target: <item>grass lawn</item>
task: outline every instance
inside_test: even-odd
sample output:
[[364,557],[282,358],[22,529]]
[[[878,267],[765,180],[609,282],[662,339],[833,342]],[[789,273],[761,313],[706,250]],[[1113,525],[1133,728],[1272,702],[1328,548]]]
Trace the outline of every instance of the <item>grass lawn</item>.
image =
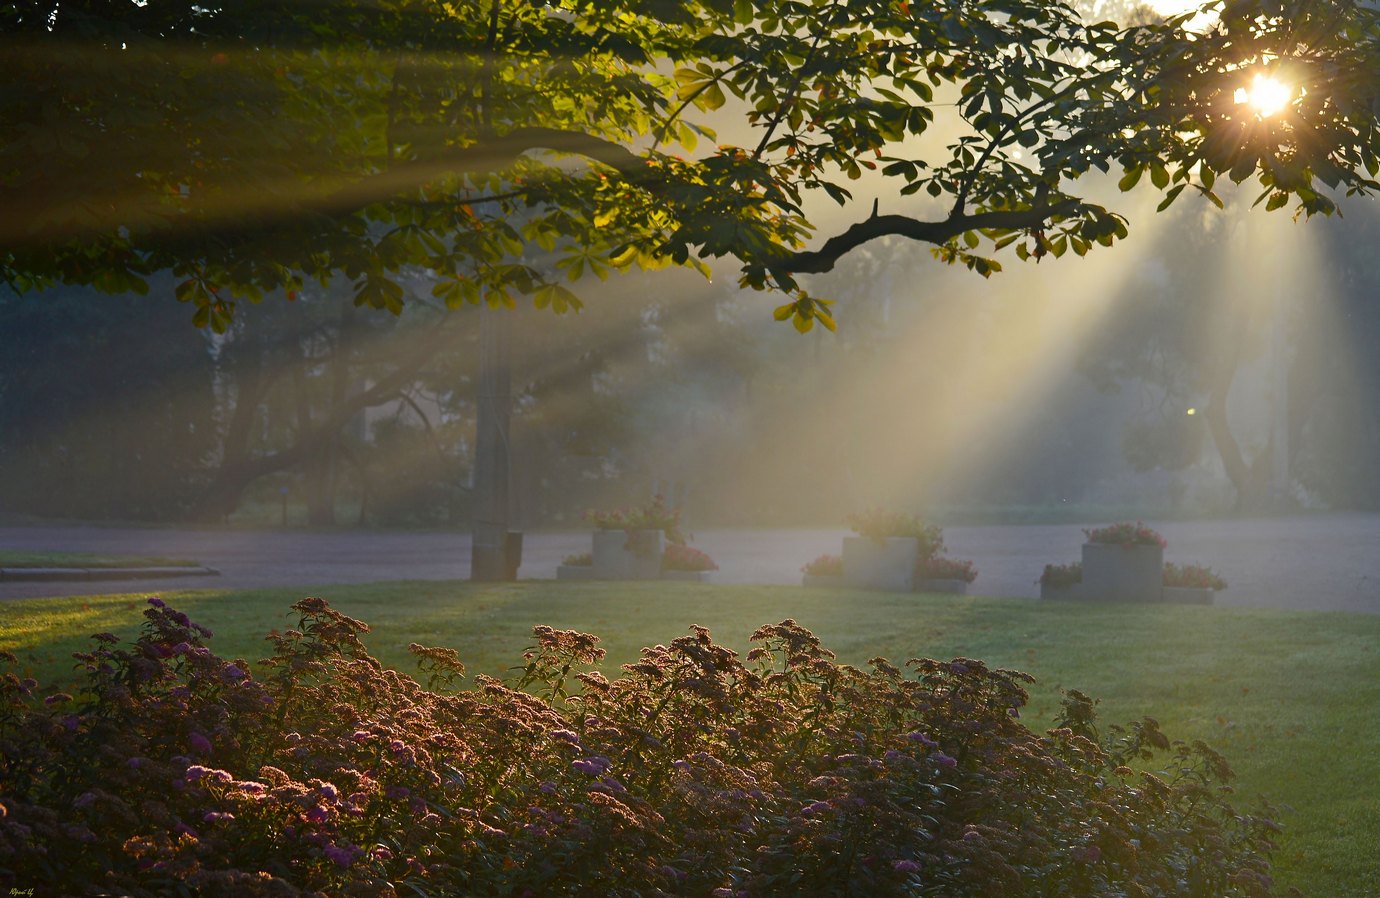
[[93,553],[48,551],[0,550],[0,568],[125,568],[148,567],[198,567],[200,562],[153,556],[112,555]]
[[[365,642],[383,663],[412,672],[407,643],[455,647],[472,671],[501,675],[517,662],[535,623],[599,634],[611,656],[605,670],[635,658],[640,647],[681,636],[692,623],[707,625],[721,642],[743,651],[754,627],[792,617],[811,629],[846,662],[860,665],[877,654],[899,662],[914,656],[982,658],[990,664],[1026,670],[1039,678],[1024,722],[1039,730],[1058,707],[1058,688],[1079,688],[1099,700],[1103,722],[1124,722],[1146,715],[1157,717],[1171,738],[1201,738],[1224,752],[1239,774],[1240,799],[1262,794],[1287,809],[1281,818],[1286,828],[1276,859],[1280,882],[1317,898],[1380,898],[1380,702],[1380,616],[1226,609],[1188,606],[1096,606],[951,596],[925,596],[689,584],[611,584],[534,581],[499,585],[417,582],[237,592],[204,590],[161,593],[165,599],[217,633],[210,646],[223,656],[256,659],[265,654],[264,633],[293,624],[286,606],[313,593],[374,627]],[[144,597],[127,595],[8,601],[0,626],[0,649],[13,650],[42,682],[71,680],[69,652],[86,647],[85,635],[106,630],[130,637],[138,628]]]

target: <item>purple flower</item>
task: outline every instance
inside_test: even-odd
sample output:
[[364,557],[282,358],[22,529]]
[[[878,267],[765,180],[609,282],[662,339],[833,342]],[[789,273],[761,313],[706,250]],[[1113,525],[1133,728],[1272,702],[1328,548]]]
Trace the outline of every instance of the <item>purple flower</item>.
[[230,664],[222,669],[222,675],[225,679],[235,681],[243,680],[246,676],[245,671],[237,665]]
[[928,747],[933,748],[937,747],[938,743],[926,733],[919,731],[914,731],[906,734],[906,738],[911,741],[917,741]]
[[350,866],[354,858],[354,854],[350,849],[335,845],[328,845],[323,850],[323,854],[330,860],[340,867],[346,867]]
[[329,818],[329,811],[324,805],[316,804],[305,813],[305,818],[308,822],[315,823],[323,823]]
[[404,741],[397,739],[393,739],[390,743],[390,748],[394,753],[402,752],[406,747]]
[[150,597],[147,601],[152,607],[161,609],[166,607],[166,603],[156,597]]
[[58,692],[48,696],[44,700],[45,706],[52,706],[60,703],[64,703],[73,700],[70,694]]
[[407,787],[397,786],[387,786],[384,790],[384,794],[385,798],[395,800],[405,799],[410,795],[410,791]]
[[332,803],[338,799],[338,790],[332,783],[322,783],[319,789],[322,796]]
[[600,776],[611,767],[611,761],[605,756],[590,756],[592,757],[574,760],[571,765],[574,770],[593,776]]
[[203,822],[216,822],[234,820],[235,818],[234,814],[228,812],[212,811],[204,815]]
[[552,731],[551,735],[553,738],[561,740],[571,744],[579,744],[579,738],[577,734],[572,731],[565,729]]
[[735,893],[731,888],[721,887],[712,891],[711,894],[715,898],[735,898]]
[[179,655],[187,653],[191,650],[191,646],[187,642],[183,641],[178,643],[171,648],[172,653],[175,655]]
[[188,737],[188,744],[198,755],[207,755],[211,753],[213,749],[212,743],[203,735],[193,731]]
[[26,694],[36,688],[38,684],[36,680],[30,677],[23,679],[20,685],[22,689]]
[[196,831],[184,823],[179,821],[173,828],[174,832],[179,835],[189,835],[194,838],[198,837]]
[[371,738],[371,734],[367,731],[362,730],[358,730],[350,737],[356,742],[363,742],[368,740]]
[[203,637],[208,639],[213,636],[213,632],[208,628],[202,625],[193,623],[191,626],[195,630]]
[[920,871],[920,865],[912,860],[903,860],[894,861],[892,865],[895,871],[905,873],[913,873]]
[[188,627],[191,625],[191,621],[185,613],[177,611],[174,611],[169,615],[174,622],[183,627]]
[[826,801],[817,801],[805,806],[801,811],[801,816],[811,816],[829,810],[830,804]]
[[599,784],[607,790],[616,794],[624,793],[627,791],[624,785],[614,777],[604,777],[599,780]]
[[63,717],[60,724],[70,733],[76,732],[80,724],[80,719],[75,715],[68,715]]
[[941,752],[936,752],[930,756],[932,761],[940,767],[953,768],[957,766],[957,761],[953,758]]
[[83,793],[73,800],[72,804],[74,808],[83,809],[93,804],[97,798],[93,793],[89,791]]
[[981,841],[982,837],[980,833],[974,830],[968,830],[963,834],[962,839],[963,841],[971,843]]
[[374,849],[371,853],[374,858],[378,860],[384,861],[392,859],[393,853],[387,847],[379,846]]

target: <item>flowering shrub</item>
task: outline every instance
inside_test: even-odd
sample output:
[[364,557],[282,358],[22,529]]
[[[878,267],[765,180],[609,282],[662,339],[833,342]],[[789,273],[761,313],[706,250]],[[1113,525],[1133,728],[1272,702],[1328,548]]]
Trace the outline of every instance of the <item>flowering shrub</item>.
[[1164,547],[1168,544],[1164,537],[1159,533],[1139,522],[1132,524],[1127,521],[1100,528],[1087,529],[1083,531],[1088,542],[1100,544],[1117,544],[1127,547],[1142,545]]
[[939,526],[925,523],[915,516],[881,509],[869,509],[863,512],[847,515],[846,523],[860,536],[880,541],[890,537],[916,538],[919,542],[919,556],[923,559],[935,557],[944,548],[942,530]]
[[453,650],[412,645],[423,681],[380,667],[359,640],[368,627],[311,598],[297,602],[298,627],[276,635],[260,681],[244,662],[219,659],[202,644],[209,632],[155,599],[138,642],[124,648],[108,633],[79,658],[88,682],[81,695],[48,694],[10,672],[0,678],[0,886],[53,894],[249,896],[548,895],[626,896],[1005,895],[1075,896],[1176,895],[1267,898],[1274,823],[1231,807],[1227,762],[1205,744],[1170,742],[1152,719],[1098,729],[1090,698],[1070,691],[1058,727],[1041,736],[1020,724],[1029,676],[967,659],[910,661],[909,674],[879,658],[864,669],[844,665],[793,620],[758,629],[746,659],[712,641],[705,628],[647,650],[614,681],[589,668],[604,657],[594,636],[540,626],[512,685],[480,675],[471,690],[457,688],[465,669]]
[[707,553],[684,545],[670,544],[665,547],[662,558],[662,569],[668,571],[683,571],[694,572],[719,570],[718,566]]
[[611,530],[623,529],[630,532],[638,530],[660,530],[664,532],[667,541],[673,544],[684,545],[686,541],[680,529],[681,510],[667,507],[664,497],[658,494],[646,505],[639,508],[623,508],[606,512],[591,509],[585,512],[585,519],[598,529]]
[[1042,574],[1038,581],[1039,584],[1055,587],[1065,587],[1082,583],[1082,566],[1080,562],[1075,562],[1070,564],[1060,565],[1046,564]]
[[593,562],[593,556],[591,552],[585,552],[583,553],[578,553],[565,556],[562,563],[567,566],[592,566]]
[[968,560],[959,560],[941,556],[932,558],[920,558],[915,569],[915,580],[959,580],[970,583],[976,579],[978,574],[973,562]]
[[1168,587],[1183,588],[1205,588],[1219,591],[1227,588],[1226,581],[1209,568],[1201,565],[1189,564],[1181,566],[1166,562],[1164,566],[1163,585]]
[[802,573],[813,576],[842,576],[843,570],[842,556],[827,554],[822,554],[802,567]]

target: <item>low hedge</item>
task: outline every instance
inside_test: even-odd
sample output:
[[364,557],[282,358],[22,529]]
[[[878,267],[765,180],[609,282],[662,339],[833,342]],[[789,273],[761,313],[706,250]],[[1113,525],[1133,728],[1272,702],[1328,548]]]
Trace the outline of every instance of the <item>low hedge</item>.
[[1020,723],[1029,676],[967,659],[909,661],[909,674],[879,658],[866,671],[837,663],[812,634],[792,621],[758,629],[746,659],[715,643],[704,629],[644,652],[612,681],[593,668],[604,656],[594,636],[540,627],[511,685],[482,675],[460,689],[463,667],[453,650],[413,646],[421,680],[382,667],[359,641],[367,626],[310,597],[296,604],[298,627],[270,637],[274,651],[254,679],[245,660],[222,660],[204,646],[210,632],[153,598],[139,640],[127,646],[105,633],[79,658],[87,689],[77,696],[48,692],[10,672],[0,682],[0,884],[44,894],[199,895],[730,896],[1269,896],[1273,822],[1229,805],[1231,770],[1208,745],[1170,742],[1151,718],[1099,732],[1090,698],[1069,692],[1058,728],[1038,735]]

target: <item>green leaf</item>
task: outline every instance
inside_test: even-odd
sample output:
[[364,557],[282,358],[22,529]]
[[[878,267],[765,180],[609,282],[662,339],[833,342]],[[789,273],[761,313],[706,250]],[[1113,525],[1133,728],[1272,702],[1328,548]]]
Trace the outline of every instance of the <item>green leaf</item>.
[[1119,191],[1126,192],[1132,189],[1138,182],[1144,170],[1142,166],[1134,166],[1127,169],[1125,174],[1118,183]]

